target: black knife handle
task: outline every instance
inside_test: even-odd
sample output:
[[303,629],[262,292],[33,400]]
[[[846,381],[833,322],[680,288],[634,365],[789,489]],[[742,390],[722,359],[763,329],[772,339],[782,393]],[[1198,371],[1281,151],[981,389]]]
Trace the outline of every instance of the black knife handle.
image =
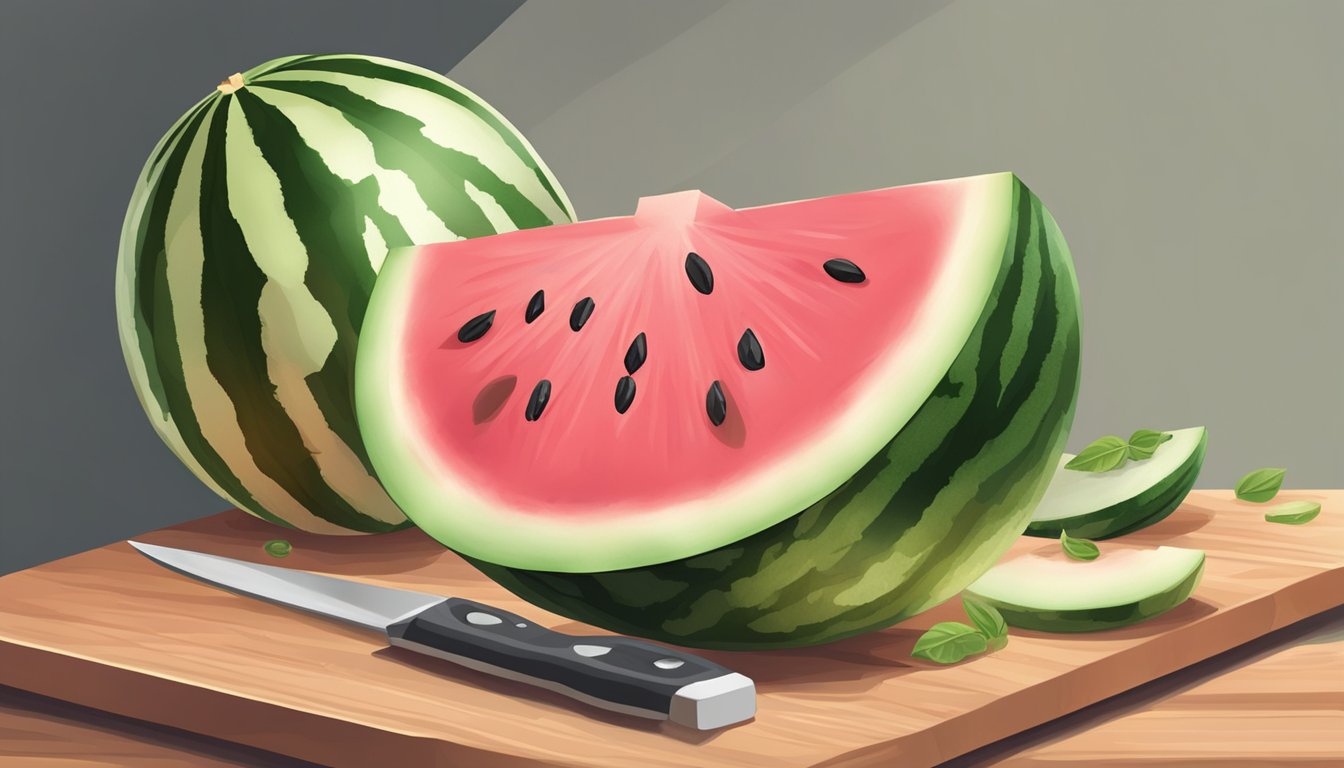
[[539,686],[606,709],[646,717],[671,720],[696,729],[717,728],[751,718],[755,711],[755,690],[752,680],[700,657],[644,641],[618,636],[571,636],[552,631],[514,614],[465,599],[450,598],[387,628],[391,644],[448,660],[486,673]]

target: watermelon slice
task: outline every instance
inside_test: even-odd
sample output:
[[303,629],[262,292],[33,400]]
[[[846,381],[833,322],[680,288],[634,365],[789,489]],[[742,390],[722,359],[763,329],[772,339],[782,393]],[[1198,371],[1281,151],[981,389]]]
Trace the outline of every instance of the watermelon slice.
[[998,174],[739,210],[694,191],[641,199],[634,215],[395,251],[384,264],[365,322],[357,364],[357,411],[374,466],[394,499],[420,527],[529,600],[595,624],[686,644],[750,647],[818,642],[887,624],[955,594],[987,569],[1023,530],[1061,451],[1071,421],[1078,376],[1077,289],[1063,238],[1040,202],[1012,174]]

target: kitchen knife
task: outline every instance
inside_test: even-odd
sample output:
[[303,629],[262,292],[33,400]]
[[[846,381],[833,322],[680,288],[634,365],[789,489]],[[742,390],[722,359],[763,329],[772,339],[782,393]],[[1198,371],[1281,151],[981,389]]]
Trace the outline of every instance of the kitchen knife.
[[131,541],[130,545],[156,562],[185,575],[228,590],[384,633],[390,644],[446,660],[485,673],[541,687],[608,710],[654,719],[666,719],[699,730],[719,728],[752,718],[756,710],[754,681],[698,656],[635,639],[616,636],[570,636],[544,628],[520,616],[469,600],[365,584],[340,578]]

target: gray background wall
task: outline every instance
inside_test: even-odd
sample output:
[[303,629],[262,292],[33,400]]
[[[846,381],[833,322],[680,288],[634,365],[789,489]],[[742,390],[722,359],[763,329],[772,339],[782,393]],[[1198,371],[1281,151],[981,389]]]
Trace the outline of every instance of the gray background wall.
[[1103,433],[1205,424],[1212,434],[1202,487],[1226,487],[1256,465],[1287,465],[1292,487],[1344,485],[1344,308],[1344,56],[1336,46],[1344,2],[1090,2],[695,0],[661,3],[613,0],[505,2],[276,4],[236,0],[231,4],[6,0],[0,8],[0,54],[7,77],[0,136],[4,253],[0,471],[0,573],[222,508],[161,445],[139,410],[125,373],[113,326],[112,285],[117,233],[134,177],[153,143],[176,116],[223,76],[278,54],[344,50],[379,53],[448,72],[497,106],[525,132],[564,184],[583,218],[629,213],[637,196],[695,187],[738,206],[999,170],[1015,170],[1051,206],[1073,250],[1084,299],[1084,377],[1071,449]]

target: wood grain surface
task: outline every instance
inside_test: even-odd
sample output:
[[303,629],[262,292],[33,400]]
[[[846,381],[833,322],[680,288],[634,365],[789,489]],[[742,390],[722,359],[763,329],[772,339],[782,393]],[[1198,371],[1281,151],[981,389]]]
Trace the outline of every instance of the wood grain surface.
[[1091,721],[1074,724],[1027,748],[1018,750],[990,750],[985,760],[967,764],[995,768],[1056,768],[1084,765],[1100,768],[1200,768],[1217,767],[1336,768],[1344,765],[1344,614],[1336,609],[1334,619],[1321,628],[1285,644],[1221,668],[1211,674],[1136,702],[1122,697]]
[[0,688],[0,768],[321,768],[314,764],[195,734],[129,719],[8,688]]
[[[1326,511],[1303,527],[1266,524],[1259,506],[1234,501],[1229,492],[1195,492],[1171,519],[1106,547],[1168,545],[1200,547],[1209,553],[1204,579],[1191,602],[1148,623],[1103,634],[1063,636],[1015,631],[1007,649],[954,666],[941,668],[908,657],[915,638],[930,624],[959,614],[955,604],[942,607],[886,631],[806,651],[705,654],[756,679],[761,695],[755,721],[708,734],[582,708],[561,697],[385,647],[376,636],[201,585],[153,564],[121,543],[0,578],[0,684],[330,765],[770,766],[932,765],[1084,707],[1342,603],[1344,591],[1344,491],[1295,491],[1280,498],[1321,500]],[[288,536],[296,548],[284,565],[495,603],[571,633],[585,628],[525,606],[416,531],[368,539]],[[143,536],[146,541],[271,563],[260,547],[276,530],[239,513],[227,513]],[[1016,553],[1056,547],[1052,540],[1022,539]]]
[[[1344,764],[1344,608],[1337,608],[1073,714],[943,764],[947,768],[1058,768],[1082,764],[1114,768],[1333,768]],[[179,767],[314,768],[314,764],[11,689],[0,687],[0,768],[103,768],[113,766]]]

